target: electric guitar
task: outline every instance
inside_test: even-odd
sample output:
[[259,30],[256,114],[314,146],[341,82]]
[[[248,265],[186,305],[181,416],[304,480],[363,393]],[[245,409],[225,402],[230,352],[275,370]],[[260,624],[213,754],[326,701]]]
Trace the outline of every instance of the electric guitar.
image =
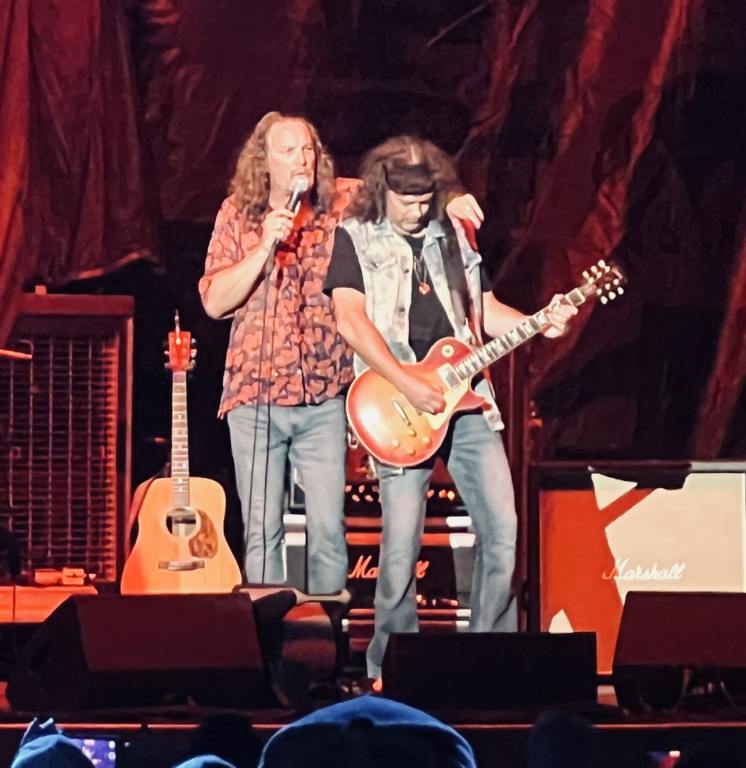
[[136,542],[125,564],[120,585],[121,594],[188,593],[228,593],[241,584],[241,575],[239,567],[224,537],[225,495],[221,486],[214,480],[189,476],[189,461],[187,410],[187,371],[193,368],[195,354],[190,333],[180,329],[178,311],[175,320],[175,330],[168,334],[167,366],[172,372],[172,422],[171,477],[147,481],[135,493],[143,496],[138,516],[139,529]]
[[[457,411],[469,410],[482,406],[485,400],[471,389],[471,379],[476,374],[536,335],[549,325],[547,314],[549,307],[545,307],[505,334],[480,347],[473,347],[455,338],[444,338],[435,342],[422,362],[405,364],[422,375],[429,377],[443,387],[446,406],[441,413],[431,414],[418,411],[385,377],[369,368],[353,381],[346,398],[346,409],[349,422],[361,445],[375,458],[385,464],[402,467],[414,466],[430,458],[442,444],[451,418]],[[624,292],[625,279],[619,267],[602,260],[583,273],[584,282],[563,296],[562,300],[578,306],[594,295],[604,304]]]

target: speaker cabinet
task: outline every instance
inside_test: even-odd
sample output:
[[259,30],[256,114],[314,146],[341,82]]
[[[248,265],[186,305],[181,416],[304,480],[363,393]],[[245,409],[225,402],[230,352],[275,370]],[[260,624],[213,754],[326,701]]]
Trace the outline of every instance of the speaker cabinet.
[[264,670],[250,596],[238,593],[226,595],[82,596],[70,598],[51,614],[25,647],[8,683],[7,696],[14,709],[55,711],[95,708],[158,705],[190,699],[201,705],[255,707],[270,706],[274,701]]
[[129,506],[133,315],[133,298],[125,296],[43,295],[25,294],[20,303],[19,314],[6,347],[32,355],[32,360],[0,360],[0,528],[7,530],[20,547],[23,569],[79,567],[102,582],[115,582],[123,559],[122,521]]
[[632,711],[661,710],[691,702],[693,706],[708,699],[710,708],[724,708],[736,702],[742,704],[746,693],[746,594],[713,593],[630,592],[625,602],[614,659],[614,682],[619,704]]
[[480,709],[495,710],[537,708],[570,703],[593,703],[597,698],[595,636],[591,633],[557,634],[481,633],[454,633],[444,634],[398,633],[390,637],[383,663],[383,684],[387,696],[423,709]]

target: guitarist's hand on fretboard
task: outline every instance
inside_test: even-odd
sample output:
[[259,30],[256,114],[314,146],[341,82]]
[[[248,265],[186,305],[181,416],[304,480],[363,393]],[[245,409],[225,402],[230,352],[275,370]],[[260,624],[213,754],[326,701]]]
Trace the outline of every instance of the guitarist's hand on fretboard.
[[542,334],[548,338],[557,338],[562,336],[567,332],[571,318],[578,313],[578,308],[567,301],[563,294],[555,294],[547,307],[547,318],[550,324],[542,330]]

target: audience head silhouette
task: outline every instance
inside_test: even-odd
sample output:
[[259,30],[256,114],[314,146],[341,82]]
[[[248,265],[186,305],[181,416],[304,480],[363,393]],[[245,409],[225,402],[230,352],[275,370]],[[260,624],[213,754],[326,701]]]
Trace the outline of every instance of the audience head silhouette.
[[221,713],[208,716],[195,731],[191,739],[188,752],[190,756],[211,755],[218,756],[237,768],[256,768],[262,749],[262,741],[253,728],[248,718],[238,713]]
[[213,754],[207,754],[189,758],[184,762],[178,764],[175,768],[237,768],[233,764]]
[[73,741],[60,733],[51,719],[41,723],[36,719],[31,722],[22,738],[20,746],[10,768],[93,768],[92,764]]
[[526,753],[526,768],[590,768],[593,764],[595,732],[591,723],[576,714],[563,712],[547,712],[538,719],[529,736]]
[[470,746],[462,736],[436,719],[417,709],[383,698],[363,696],[315,712],[278,731],[265,746],[260,763],[261,768],[316,768],[351,765],[357,768],[372,768],[384,765],[388,768],[410,768],[415,765],[419,768],[475,768],[474,754]]

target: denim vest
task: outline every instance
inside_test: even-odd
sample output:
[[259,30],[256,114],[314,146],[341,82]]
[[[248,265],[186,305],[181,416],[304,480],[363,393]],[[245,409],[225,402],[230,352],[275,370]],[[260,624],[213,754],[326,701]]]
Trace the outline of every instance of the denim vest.
[[[407,241],[395,231],[387,219],[377,222],[361,222],[355,219],[346,219],[342,225],[352,239],[360,264],[365,288],[367,317],[381,333],[393,355],[401,362],[416,362],[415,354],[409,345],[409,315],[411,302],[413,266],[413,252]],[[481,345],[482,303],[480,272],[481,255],[471,248],[461,226],[456,222],[454,226],[465,270],[469,306],[463,307],[473,322],[459,322],[447,280],[442,254],[447,252],[447,233],[442,223],[434,220],[430,222],[425,232],[422,255],[435,292],[443,307],[456,338],[472,345]],[[491,428],[497,430],[504,427],[493,393],[488,370],[474,390],[486,399],[484,415]],[[354,373],[359,374],[367,367],[359,355],[354,355]]]

